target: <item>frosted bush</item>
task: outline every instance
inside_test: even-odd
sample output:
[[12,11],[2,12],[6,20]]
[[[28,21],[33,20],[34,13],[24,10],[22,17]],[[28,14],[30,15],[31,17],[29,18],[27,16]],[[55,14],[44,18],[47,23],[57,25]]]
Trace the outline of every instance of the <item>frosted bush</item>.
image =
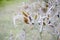
[[[21,5],[21,7],[20,7],[20,11],[19,11],[20,13],[17,14],[17,15],[14,16],[13,18],[13,22],[15,27],[19,27],[15,25],[19,25],[17,24],[18,22],[17,22],[20,19],[19,23],[20,22],[20,25],[22,27],[23,26],[22,31],[24,29],[25,32],[23,33],[20,32],[21,34],[17,34],[17,35],[21,35],[21,37],[20,38],[22,38],[21,40],[58,40],[59,37],[59,32],[58,31],[57,28],[60,23],[60,14],[58,10],[59,10],[58,7],[59,6],[58,0],[38,0],[36,2],[32,2],[32,3],[25,3],[23,2],[23,5]],[[23,36],[24,36],[25,39],[23,39]],[[21,24],[23,24],[22,26]],[[17,38],[19,38],[19,36]],[[32,0],[31,0],[32,1]],[[23,25],[24,25],[24,26]],[[25,34],[24,33],[25,33]],[[24,35],[23,35],[24,34]],[[25,36],[24,35],[25,35]],[[47,36],[48,35],[48,36]]]

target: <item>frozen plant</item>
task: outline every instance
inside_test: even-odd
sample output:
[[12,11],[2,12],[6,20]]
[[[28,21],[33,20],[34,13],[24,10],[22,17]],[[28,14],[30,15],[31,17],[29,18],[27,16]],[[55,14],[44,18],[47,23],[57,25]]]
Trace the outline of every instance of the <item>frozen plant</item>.
[[[34,26],[34,28],[37,28],[37,30],[39,31],[41,39],[42,38],[41,35],[43,31],[48,31],[48,33],[50,33],[52,35],[58,34],[59,35],[59,32],[56,30],[56,26],[53,25],[54,22],[56,22],[57,23],[58,20],[59,20],[59,18],[57,19],[57,17],[59,17],[60,16],[58,12],[58,8],[57,7],[58,6],[58,0],[48,0],[47,2],[46,0],[42,0],[43,1],[39,0],[39,2],[37,1],[30,4],[27,3],[25,4],[24,2],[23,5],[21,5],[20,11],[19,11],[20,13],[19,14],[13,17],[13,22],[16,27],[17,24],[16,24],[17,19],[20,19],[21,21],[23,21],[23,24],[33,25]],[[37,24],[38,26],[35,25]],[[21,35],[23,34],[23,33]],[[40,2],[41,1],[41,2]],[[55,17],[56,17],[56,18]],[[60,23],[60,22],[59,22]],[[58,26],[57,27],[58,27]],[[41,40],[42,40],[42,39]]]

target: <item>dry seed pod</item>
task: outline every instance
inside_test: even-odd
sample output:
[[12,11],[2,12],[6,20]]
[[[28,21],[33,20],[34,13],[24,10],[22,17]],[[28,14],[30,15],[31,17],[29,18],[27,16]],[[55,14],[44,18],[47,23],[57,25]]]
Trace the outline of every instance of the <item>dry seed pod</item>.
[[37,19],[37,15],[35,15],[34,19],[36,20]]
[[30,24],[28,22],[28,18],[24,17],[24,21],[26,24]]
[[45,24],[47,23],[43,22],[43,26],[47,25]]
[[46,4],[46,7],[48,7],[48,4]]
[[22,14],[26,17],[28,17],[29,14],[27,12],[23,11],[22,10]]
[[45,14],[47,12],[47,8],[42,8],[42,10]]

